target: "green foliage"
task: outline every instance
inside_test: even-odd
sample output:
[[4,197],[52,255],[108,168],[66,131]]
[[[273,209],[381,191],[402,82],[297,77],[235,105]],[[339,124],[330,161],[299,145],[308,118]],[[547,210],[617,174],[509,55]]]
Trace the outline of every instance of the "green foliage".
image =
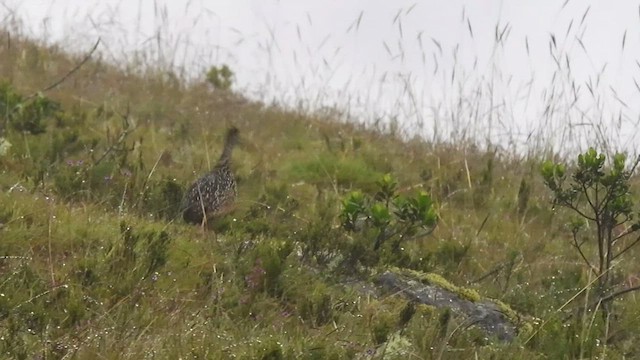
[[343,209],[341,215],[342,225],[346,230],[353,231],[357,230],[357,222],[361,217],[361,216],[366,214],[365,196],[362,192],[358,191],[351,191],[348,195],[342,202]]
[[399,315],[399,319],[398,324],[401,328],[402,327],[406,326],[416,313],[416,303],[412,301],[407,301],[406,305],[401,311]]
[[11,85],[5,82],[0,84],[0,113],[4,124],[9,124],[14,130],[34,135],[41,134],[46,131],[46,121],[54,120],[54,122],[59,118],[60,112],[60,104],[44,96],[40,93],[29,99],[23,97],[15,91]]
[[252,298],[261,293],[265,292],[270,295],[274,296],[278,296],[282,293],[281,276],[285,268],[285,262],[292,250],[291,242],[272,240],[263,242],[257,245],[253,252],[253,256],[250,256],[250,262],[244,272],[244,278],[245,286],[249,291],[248,296]]
[[[390,239],[394,240],[393,248],[397,249],[402,241],[418,236],[423,236],[432,232],[437,223],[437,216],[433,202],[429,195],[422,190],[412,197],[405,197],[396,193],[397,184],[391,175],[387,174],[377,182],[378,188],[375,197],[371,199],[359,191],[352,191],[342,200],[342,211],[340,215],[342,226],[345,230],[352,232],[360,232],[374,229],[376,234],[373,250],[378,250],[384,242]],[[424,230],[424,233],[417,234],[420,229]]]
[[537,334],[532,341],[536,346],[548,349],[546,355],[555,358],[566,358],[581,359],[598,357],[602,350],[598,336],[603,331],[601,323],[589,321],[591,319],[578,319],[572,320],[567,323],[557,319],[552,319],[547,323],[545,332]]
[[376,185],[377,185],[379,189],[375,196],[376,200],[381,201],[388,205],[389,202],[393,200],[396,196],[397,188],[397,181],[393,178],[391,174],[387,173],[388,174],[383,175],[380,180],[376,181]]
[[[148,277],[160,269],[166,264],[168,256],[169,246],[172,240],[168,233],[163,230],[158,231],[153,229],[137,231],[123,220],[120,224],[120,241],[113,244],[111,248],[107,249],[106,257],[108,260],[107,264],[109,271],[115,274],[120,274],[122,280],[113,289],[118,290],[123,296],[134,287],[143,279]],[[85,269],[85,277],[91,278],[94,275],[90,273],[87,274]]]
[[461,244],[454,241],[448,241],[440,244],[430,257],[438,264],[443,266],[448,272],[454,272],[458,268],[460,264],[467,256],[469,252],[470,246],[469,244]]
[[[596,293],[599,298],[596,302],[600,304],[606,322],[612,309],[610,305],[618,291],[622,291],[614,276],[614,267],[618,266],[622,256],[638,243],[637,241],[626,242],[624,238],[639,231],[640,225],[630,189],[630,179],[640,159],[636,160],[629,169],[625,167],[626,155],[618,153],[614,155],[612,164],[606,165],[606,156],[592,148],[578,156],[577,167],[567,176],[566,166],[562,164],[555,164],[549,161],[542,164],[541,172],[545,183],[552,192],[554,204],[571,210],[581,218],[569,223],[573,237],[572,244],[596,279]],[[594,224],[593,231],[586,228],[586,222]],[[597,246],[598,251],[593,251],[593,245]],[[615,229],[623,229],[619,233]]]
[[344,237],[344,233],[335,226],[334,222],[337,217],[339,209],[336,205],[336,195],[326,192],[316,199],[314,207],[314,215],[311,221],[305,224],[300,231],[296,232],[295,240],[302,244],[303,258],[311,260],[321,266],[328,266],[330,270],[333,270],[342,268],[342,260],[346,261],[345,255],[351,248]]
[[158,181],[152,181],[147,184],[147,189],[142,204],[142,211],[153,215],[159,218],[167,220],[174,220],[181,216],[181,209],[184,190],[183,186],[177,183],[174,179],[169,178],[165,178]]
[[313,290],[309,297],[302,300],[298,306],[298,310],[302,318],[308,321],[311,321],[314,326],[322,326],[334,319],[332,298],[327,287],[324,285],[318,285]]
[[490,197],[493,190],[495,168],[494,170],[494,154],[490,154],[487,160],[485,168],[481,172],[479,181],[477,182],[477,186],[474,188],[473,197],[474,204],[478,207],[481,207],[485,205]]
[[322,152],[313,157],[289,165],[287,169],[291,181],[304,181],[316,185],[320,185],[325,187],[336,186],[347,188],[352,187],[359,188],[365,190],[375,190],[371,180],[382,176],[379,172],[374,169],[362,159],[358,157],[348,156],[339,156],[332,153]]
[[206,80],[217,90],[229,90],[233,84],[233,80],[234,74],[229,67],[225,64],[219,67],[213,65],[206,74]]
[[236,227],[241,229],[254,237],[262,236],[260,235],[286,238],[291,236],[290,227],[295,219],[291,217],[299,206],[299,201],[294,197],[289,194],[289,190],[287,185],[283,183],[281,184],[271,183],[265,185],[263,190],[244,215],[244,219]]
[[280,360],[284,359],[283,350],[282,352],[282,347],[278,342],[274,341],[270,341],[265,344],[258,358],[261,360]]
[[531,186],[529,182],[523,177],[520,183],[517,199],[517,210],[519,215],[522,216],[527,210],[530,197],[531,193]]
[[395,329],[396,325],[394,322],[393,315],[389,313],[382,313],[372,319],[373,324],[372,327],[372,333],[371,331],[372,340],[375,345],[379,345],[385,343],[388,339],[390,335]]

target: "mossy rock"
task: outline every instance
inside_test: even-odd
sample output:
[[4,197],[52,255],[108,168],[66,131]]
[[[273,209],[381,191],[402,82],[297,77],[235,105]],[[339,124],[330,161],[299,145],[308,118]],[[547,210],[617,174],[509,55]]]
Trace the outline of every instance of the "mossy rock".
[[481,297],[476,290],[459,287],[452,284],[438,274],[428,273],[405,269],[392,268],[377,276],[376,283],[386,291],[398,293],[418,303],[438,308],[445,307],[450,309],[454,312],[467,318],[469,322],[474,324],[483,330],[489,335],[495,337],[499,340],[509,342],[513,340],[518,333],[525,332],[531,327],[523,318],[508,306],[502,302]]

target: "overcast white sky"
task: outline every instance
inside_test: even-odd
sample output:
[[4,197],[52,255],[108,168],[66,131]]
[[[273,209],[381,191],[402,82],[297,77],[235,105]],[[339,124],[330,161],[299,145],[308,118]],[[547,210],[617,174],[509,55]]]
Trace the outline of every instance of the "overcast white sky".
[[640,9],[637,1],[556,0],[433,0],[415,1],[362,0],[358,1],[262,0],[204,0],[108,1],[59,0],[55,1],[5,0],[1,18],[5,21],[12,17],[22,19],[28,34],[80,49],[87,48],[101,36],[103,56],[118,61],[140,50],[196,74],[211,65],[226,63],[237,73],[237,88],[257,98],[293,105],[301,103],[312,108],[336,105],[362,121],[398,119],[405,129],[430,137],[468,134],[507,146],[520,146],[541,135],[556,145],[570,141],[585,142],[591,137],[604,141],[622,141],[620,147],[634,152],[640,141],[636,138],[640,100],[640,92],[634,81],[640,82]]

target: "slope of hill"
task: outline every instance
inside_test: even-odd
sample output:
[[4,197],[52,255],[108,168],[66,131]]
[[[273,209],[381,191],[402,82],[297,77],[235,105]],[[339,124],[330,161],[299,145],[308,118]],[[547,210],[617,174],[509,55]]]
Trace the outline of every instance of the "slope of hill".
[[[89,61],[5,31],[0,38],[0,104],[1,122],[0,169],[0,352],[11,358],[67,359],[72,358],[241,358],[245,359],[450,358],[577,358],[639,354],[634,324],[640,313],[640,302],[630,296],[620,310],[624,314],[608,347],[599,342],[600,319],[589,312],[567,320],[561,309],[590,281],[589,273],[569,244],[570,234],[563,225],[569,217],[553,211],[538,170],[545,153],[525,158],[467,144],[428,143],[419,139],[403,139],[391,130],[366,128],[341,121],[331,113],[309,114],[251,102],[236,93],[214,89],[207,81],[187,83],[169,71],[111,65],[94,56]],[[496,342],[448,310],[410,305],[405,298],[391,294],[378,297],[349,284],[350,279],[367,280],[391,266],[438,274],[455,284],[510,305],[518,313],[543,320],[511,343]],[[397,193],[411,196],[421,189],[433,198],[439,219],[435,230],[392,249],[387,244],[374,252],[374,238],[345,231],[340,225],[341,200],[352,190],[374,195],[385,173],[397,180]],[[226,127],[238,126],[243,140],[232,157],[240,192],[236,211],[203,231],[180,220],[180,199],[188,185],[217,161]],[[624,273],[638,273],[640,264],[625,264]]]

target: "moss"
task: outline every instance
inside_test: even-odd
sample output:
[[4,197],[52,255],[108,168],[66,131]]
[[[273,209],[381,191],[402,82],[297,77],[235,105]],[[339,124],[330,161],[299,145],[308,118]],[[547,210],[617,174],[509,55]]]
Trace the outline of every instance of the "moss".
[[432,316],[437,310],[438,309],[434,306],[423,304],[420,304],[416,305],[416,311],[419,315],[424,316]]
[[432,273],[425,273],[408,269],[402,269],[394,268],[392,271],[417,279],[425,283],[436,285],[458,295],[463,298],[473,302],[477,302],[481,300],[481,297],[476,290],[456,286],[452,284],[440,275]]
[[385,347],[381,347],[377,352],[381,354],[384,353],[384,359],[403,359],[409,356],[415,352],[414,346],[408,338],[404,336],[398,331],[391,335],[387,342]]
[[[419,280],[428,284],[437,285],[466,299],[473,302],[478,302],[484,299],[474,290],[463,288],[453,285],[441,276],[437,274],[429,273],[425,273],[413,270],[394,268],[390,270]],[[526,338],[533,333],[534,328],[532,320],[526,319],[511,308],[510,306],[499,300],[486,298],[485,300],[489,301],[495,304],[501,313],[503,313],[510,322],[517,327],[518,334],[522,338]],[[418,309],[424,309],[427,314],[433,312],[434,308],[422,304]]]
[[517,313],[508,305],[501,301],[497,299],[492,299],[491,301],[497,305],[499,309],[511,322],[515,324],[519,322],[519,317]]

